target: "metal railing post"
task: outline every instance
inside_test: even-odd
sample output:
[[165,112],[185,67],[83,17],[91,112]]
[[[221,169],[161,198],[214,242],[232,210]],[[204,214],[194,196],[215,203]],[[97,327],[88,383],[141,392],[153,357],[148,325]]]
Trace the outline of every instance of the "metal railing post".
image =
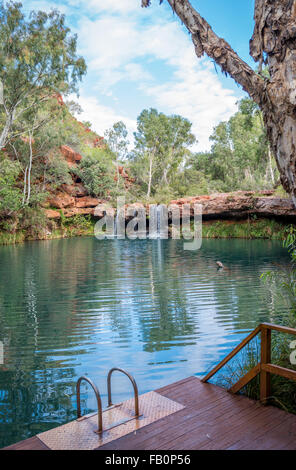
[[92,380],[85,376],[83,376],[78,379],[76,386],[77,406],[77,417],[80,418],[81,416],[80,392],[81,382],[85,381],[90,384],[94,391],[96,396],[97,401],[98,413],[98,433],[102,433],[103,431],[103,425],[102,408],[102,404],[100,395],[99,391],[97,387],[92,381]]
[[113,372],[116,371],[120,372],[126,375],[130,380],[133,386],[134,391],[135,409],[135,416],[138,417],[139,415],[139,399],[138,388],[135,379],[126,371],[122,369],[118,368],[112,368],[109,372],[107,377],[108,397],[108,405],[109,407],[113,405],[112,403],[111,386],[111,377]]

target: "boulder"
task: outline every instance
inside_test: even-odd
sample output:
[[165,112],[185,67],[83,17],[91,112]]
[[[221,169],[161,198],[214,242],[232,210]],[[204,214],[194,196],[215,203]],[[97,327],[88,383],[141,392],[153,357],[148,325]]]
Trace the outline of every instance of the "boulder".
[[261,197],[257,199],[255,208],[257,214],[263,216],[272,214],[276,216],[290,217],[292,216],[296,217],[296,210],[294,205],[291,199],[283,198],[277,198]]
[[48,209],[47,209],[44,211],[47,218],[50,219],[60,219],[61,217],[61,216],[60,212],[54,210]]
[[72,148],[66,145],[65,145],[61,147],[61,151],[63,155],[69,166],[74,166],[81,161],[82,157],[79,153],[75,152]]
[[87,196],[87,191],[81,183],[77,183],[75,184],[69,185],[63,184],[61,187],[62,190],[69,195],[75,197],[82,197]]
[[101,202],[99,199],[88,196],[83,197],[77,198],[76,197],[75,206],[79,208],[95,207]]
[[94,208],[82,208],[73,207],[73,208],[65,209],[64,208],[63,213],[66,218],[72,217],[76,215],[94,215]]
[[48,202],[50,206],[55,208],[62,209],[71,206],[75,206],[75,198],[66,193],[59,193],[55,195],[52,195],[48,200]]

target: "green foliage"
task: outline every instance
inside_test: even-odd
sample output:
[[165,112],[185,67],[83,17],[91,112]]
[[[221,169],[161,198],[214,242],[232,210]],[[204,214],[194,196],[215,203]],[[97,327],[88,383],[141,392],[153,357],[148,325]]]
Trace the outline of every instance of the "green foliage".
[[21,171],[21,167],[18,162],[14,162],[8,159],[9,158],[5,158],[0,161],[0,212],[5,212],[7,213],[16,211],[20,209],[22,202],[22,193],[20,189],[16,186],[17,179]]
[[127,139],[128,133],[127,129],[125,125],[122,121],[114,123],[113,127],[105,132],[105,137],[110,149],[114,156],[116,163],[116,195],[120,196],[119,195],[125,192],[125,184],[123,179],[120,174],[119,167],[120,161],[124,160],[128,152],[128,145],[129,143]]
[[111,150],[116,156],[119,161],[125,158],[128,150],[128,145],[129,143],[127,139],[128,134],[127,129],[125,125],[122,121],[119,121],[114,124],[112,128],[107,130],[105,133],[106,140]]
[[54,10],[49,13],[32,11],[28,19],[22,11],[22,4],[11,1],[6,3],[1,0],[0,7],[0,77],[4,90],[4,108],[1,108],[0,121],[4,124],[0,137],[0,148],[7,144],[15,133],[19,135],[27,131],[38,110],[42,109],[44,103],[58,94],[66,94],[72,92],[77,92],[77,84],[86,72],[86,67],[84,59],[76,55],[77,37],[70,34],[70,30],[65,24],[65,16]]
[[243,99],[239,104],[239,110],[229,121],[220,123],[215,129],[211,137],[212,147],[210,151],[197,153],[190,152],[190,146],[196,141],[191,132],[191,122],[179,116],[167,116],[154,109],[144,110],[138,118],[138,128],[135,134],[135,148],[130,154],[130,169],[139,187],[138,194],[145,195],[156,200],[165,200],[165,195],[175,197],[193,196],[218,192],[228,192],[236,190],[255,190],[272,189],[278,179],[278,174],[275,161],[271,154],[261,113],[256,104],[251,99]]
[[28,20],[22,12],[22,4],[18,2],[0,2],[0,28],[1,50],[0,70],[6,92],[6,97],[11,97],[11,101],[16,99],[12,96],[10,83],[15,90],[19,90],[20,85],[27,87],[33,84],[38,86],[40,94],[40,88],[44,90],[50,88],[56,91],[64,92],[77,91],[76,87],[77,83],[85,73],[86,67],[83,58],[76,55],[77,37],[70,35],[70,30],[65,24],[65,16],[54,10],[49,13],[32,11]]
[[110,155],[107,151],[100,149],[90,149],[86,149],[86,154],[78,167],[73,170],[83,183],[89,194],[96,197],[107,197],[111,195],[114,190],[116,185],[114,179],[115,168]]
[[0,245],[10,245],[24,242],[25,238],[25,233],[24,231],[20,231],[11,233],[6,231],[0,231]]
[[53,190],[63,184],[72,184],[72,179],[67,162],[59,155],[56,155],[51,158],[49,158],[46,169],[46,182],[50,185]]
[[203,172],[192,168],[186,168],[172,174],[171,185],[174,194],[174,198],[190,196],[208,195],[211,191],[212,185]]
[[10,155],[0,164],[1,181],[0,210],[9,213],[22,210],[19,216],[20,223],[24,225],[27,216],[28,233],[34,230],[28,228],[31,223],[36,222],[37,232],[42,225],[40,207],[48,195],[45,188],[49,185],[53,189],[63,183],[71,183],[71,178],[66,163],[57,157],[57,148],[64,143],[65,133],[63,122],[68,112],[66,106],[62,106],[58,97],[61,93],[66,94],[77,91],[77,85],[86,71],[85,61],[76,54],[77,38],[71,35],[70,29],[65,25],[65,17],[57,11],[45,12],[32,12],[27,17],[22,11],[22,4],[12,1],[6,2],[0,1],[0,77],[4,91],[4,106],[0,106],[0,148],[6,147],[5,156]]
[[20,215],[19,228],[25,231],[26,235],[26,238],[31,239],[40,239],[45,238],[47,223],[47,219],[44,212],[41,208],[37,207],[25,207]]
[[70,237],[84,235],[93,235],[94,227],[94,221],[92,220],[90,215],[76,215],[69,218],[64,218],[62,221],[62,225],[64,236]]
[[259,239],[284,240],[287,232],[287,228],[286,225],[273,220],[263,219],[256,220],[256,218],[245,222],[240,222],[236,221],[230,222],[229,221],[207,222],[203,224],[203,238],[234,238]]
[[295,325],[296,323],[296,226],[290,226],[286,231],[284,241],[284,247],[287,248],[291,256],[291,261],[290,265],[276,273],[269,272],[262,274],[262,279],[268,284],[270,288],[277,296],[281,298],[283,303],[288,307],[295,317]]
[[271,189],[277,176],[275,161],[271,158],[270,151],[262,119],[261,113],[258,109],[256,104],[251,99],[244,99],[240,103],[238,112],[227,122],[220,123],[215,129],[211,137],[212,145],[211,152],[195,154],[190,160],[188,167],[192,172],[197,171],[201,171],[205,176],[209,182],[209,192],[227,192],[237,190],[248,190]]
[[167,116],[163,113],[160,113],[155,109],[146,110],[139,115],[137,122],[137,131],[135,134],[135,149],[130,155],[132,173],[145,192],[148,198],[159,190],[164,186],[169,186],[171,181],[172,176],[186,160],[190,152],[188,148],[195,142],[195,138],[191,132],[192,124],[186,119],[178,115]]
[[[291,262],[290,266],[284,267],[276,272],[265,272],[261,277],[268,287],[274,304],[279,300],[280,306],[285,305],[288,313],[285,315],[277,315],[276,311],[272,314],[277,318],[276,322],[292,328],[296,328],[296,263],[296,229],[294,225],[289,228],[285,227],[283,244],[288,250],[291,256]],[[268,398],[272,404],[292,413],[296,414],[296,394],[295,383],[279,376],[271,376],[271,389],[272,395]],[[272,346],[271,363],[289,369],[295,370],[295,366],[291,365],[290,358],[291,349],[290,345],[295,336],[273,332],[272,337]],[[228,386],[234,383],[252,368],[260,361],[260,348],[254,361],[251,356],[239,357],[232,369],[232,375],[227,372],[226,377],[236,377]],[[255,399],[259,399],[260,383],[257,376],[243,391],[248,397]],[[244,374],[240,374],[242,367]]]

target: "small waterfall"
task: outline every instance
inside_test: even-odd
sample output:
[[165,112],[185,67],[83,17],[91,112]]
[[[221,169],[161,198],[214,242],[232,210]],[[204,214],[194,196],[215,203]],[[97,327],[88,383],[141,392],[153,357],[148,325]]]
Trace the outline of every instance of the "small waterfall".
[[116,216],[114,220],[114,238],[116,238],[118,234],[118,222],[119,214],[117,210],[116,215]]
[[162,206],[158,205],[156,208],[157,231],[157,238],[159,238],[161,234],[161,220],[162,210]]
[[166,206],[162,205],[151,205],[149,215],[149,239],[155,239],[166,238],[167,228],[167,217],[165,211]]

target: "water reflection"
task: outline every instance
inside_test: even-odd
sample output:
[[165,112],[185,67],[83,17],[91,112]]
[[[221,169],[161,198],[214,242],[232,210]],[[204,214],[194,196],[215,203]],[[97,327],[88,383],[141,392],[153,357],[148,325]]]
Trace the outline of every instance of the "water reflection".
[[[202,374],[221,359],[246,333],[262,321],[269,320],[275,321],[284,310],[270,294],[260,280],[261,272],[277,268],[275,263],[288,263],[288,258],[280,243],[264,241],[222,240],[205,240],[200,252],[184,251],[182,241],[170,240],[129,241],[125,240],[100,241],[90,238],[28,243],[22,246],[0,247],[0,339],[5,345],[5,364],[0,367],[0,447],[75,418],[75,382],[79,375],[90,375],[99,386],[106,405],[106,374],[113,365],[130,370],[136,377],[141,393],[193,374]],[[129,386],[124,377],[114,377],[114,400],[122,400],[129,396]],[[82,403],[85,411],[95,408],[95,400],[82,386]],[[216,260],[222,260],[228,270],[217,271]]]

